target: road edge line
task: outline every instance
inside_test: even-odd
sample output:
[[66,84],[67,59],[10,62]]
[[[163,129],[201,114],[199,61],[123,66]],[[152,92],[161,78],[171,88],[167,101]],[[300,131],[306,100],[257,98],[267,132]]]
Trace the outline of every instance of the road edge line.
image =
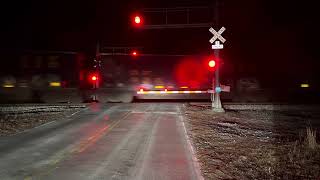
[[[204,180],[204,176],[203,178],[201,171],[201,167],[198,159],[196,156],[196,153],[193,146],[192,145],[191,140],[187,132],[187,130],[184,122],[184,118],[182,114],[179,115],[179,116],[182,123],[183,129],[184,129],[184,133],[186,138],[188,148],[191,153],[191,157],[193,162],[194,169],[196,174],[196,178],[199,180]],[[180,113],[181,113],[181,109],[179,108]],[[183,105],[184,107],[184,104]]]
[[89,106],[86,107],[75,112],[68,116],[66,117],[69,118],[79,113],[88,109],[89,109]]

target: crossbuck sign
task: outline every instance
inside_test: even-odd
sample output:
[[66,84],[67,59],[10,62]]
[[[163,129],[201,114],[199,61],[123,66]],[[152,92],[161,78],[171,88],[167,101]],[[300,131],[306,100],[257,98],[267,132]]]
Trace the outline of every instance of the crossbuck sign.
[[227,40],[226,39],[222,37],[222,33],[227,29],[224,27],[222,27],[218,32],[216,31],[211,27],[209,30],[214,36],[208,41],[212,44],[214,43],[216,44],[212,45],[212,49],[223,49],[223,44],[220,44],[220,42],[223,43]]

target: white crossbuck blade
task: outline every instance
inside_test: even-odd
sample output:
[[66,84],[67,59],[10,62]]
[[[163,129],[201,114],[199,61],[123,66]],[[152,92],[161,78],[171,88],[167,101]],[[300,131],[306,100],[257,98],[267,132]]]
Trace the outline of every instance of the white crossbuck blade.
[[227,29],[224,27],[222,27],[218,32],[216,31],[211,27],[209,30],[214,36],[211,38],[209,42],[212,44],[218,39],[219,40],[223,43],[227,40],[221,36],[223,35],[220,35]]

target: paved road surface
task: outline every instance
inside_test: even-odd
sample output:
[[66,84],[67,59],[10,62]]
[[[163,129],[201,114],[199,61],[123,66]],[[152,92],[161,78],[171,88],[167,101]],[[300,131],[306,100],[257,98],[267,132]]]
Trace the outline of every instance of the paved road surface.
[[178,180],[199,179],[199,171],[194,164],[192,160],[192,154],[187,142],[182,121],[181,108],[182,104],[170,103],[141,103],[139,104],[95,104],[73,116],[69,118],[51,123],[14,136],[0,138],[0,175],[1,179],[57,179],[61,180],[66,179],[135,179],[139,180],[143,179],[150,180],[156,179],[167,180]]

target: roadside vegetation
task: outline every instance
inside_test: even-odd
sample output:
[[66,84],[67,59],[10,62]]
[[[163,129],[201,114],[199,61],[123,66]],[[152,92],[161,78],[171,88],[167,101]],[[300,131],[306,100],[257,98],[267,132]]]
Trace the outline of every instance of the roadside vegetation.
[[211,111],[209,106],[205,106],[187,105],[184,110],[186,118],[188,133],[191,138],[201,165],[201,170],[205,179],[318,179],[320,176],[320,147],[319,142],[320,116],[320,112],[316,111],[310,111],[264,110],[248,111],[250,110],[229,110],[223,114],[217,114]]
[[53,121],[65,119],[68,116],[75,112],[79,111],[81,109],[86,106],[65,106],[67,105],[50,106],[40,105],[42,106],[26,105],[21,106],[17,105],[13,105],[9,106],[0,106],[0,136],[12,135],[41,125]]

